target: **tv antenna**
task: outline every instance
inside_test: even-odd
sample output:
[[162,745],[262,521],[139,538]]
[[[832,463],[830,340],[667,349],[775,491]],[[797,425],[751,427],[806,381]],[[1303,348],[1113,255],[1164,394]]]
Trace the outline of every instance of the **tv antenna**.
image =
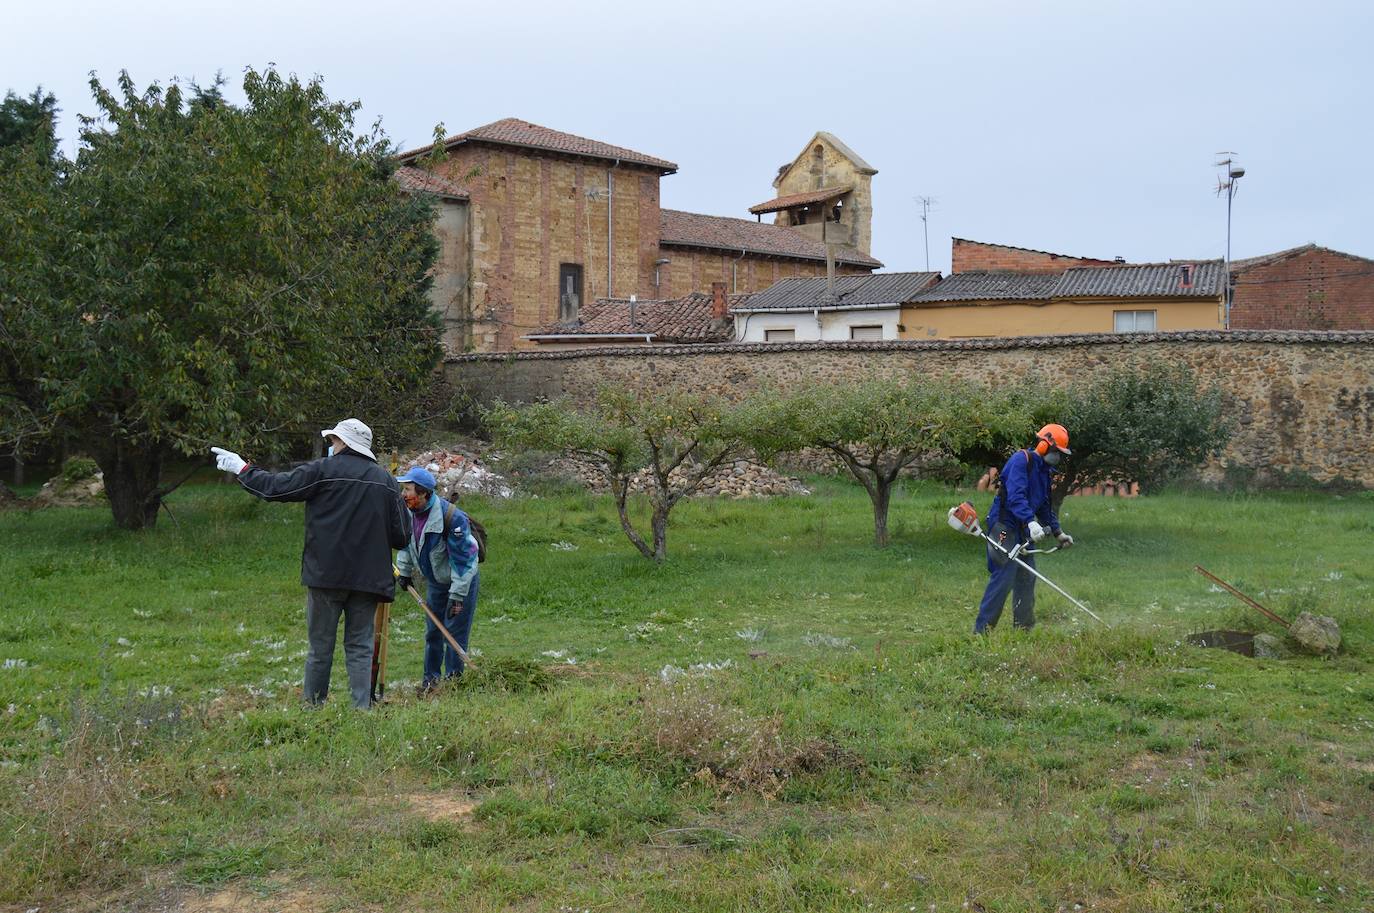
[[928,217],[933,205],[938,202],[935,197],[922,195],[915,198],[916,202],[920,204],[922,209],[921,218],[923,225],[923,231],[925,255],[925,268],[928,273],[930,266],[929,255],[928,232]]

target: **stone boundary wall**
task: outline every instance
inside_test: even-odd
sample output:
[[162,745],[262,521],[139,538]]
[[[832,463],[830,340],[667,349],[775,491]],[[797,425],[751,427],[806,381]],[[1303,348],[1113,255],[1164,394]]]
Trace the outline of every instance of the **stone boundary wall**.
[[970,340],[692,345],[451,356],[444,365],[449,381],[481,402],[523,402],[566,395],[582,399],[606,382],[647,388],[674,385],[735,397],[765,385],[787,389],[806,384],[875,376],[948,375],[983,381],[1012,382],[1031,373],[1072,383],[1119,365],[1186,364],[1204,381],[1220,384],[1237,427],[1232,442],[1210,474],[1217,478],[1228,466],[1253,472],[1261,480],[1301,473],[1321,482],[1347,481],[1374,486],[1374,332],[1194,331],[1130,335],[1098,334]]

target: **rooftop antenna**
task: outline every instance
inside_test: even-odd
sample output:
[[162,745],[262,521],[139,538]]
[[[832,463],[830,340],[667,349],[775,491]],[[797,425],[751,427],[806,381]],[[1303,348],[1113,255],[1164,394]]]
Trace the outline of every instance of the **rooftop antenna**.
[[936,198],[929,196],[919,196],[915,198],[922,208],[921,219],[923,223],[923,228],[926,271],[930,272],[928,234],[928,217],[933,204],[937,202]]
[[1222,151],[1215,154],[1222,157],[1214,164],[1223,171],[1218,177],[1216,192],[1217,196],[1225,195],[1227,202],[1227,232],[1224,277],[1224,306],[1223,325],[1225,329],[1231,329],[1231,319],[1233,292],[1231,285],[1231,242],[1232,202],[1237,190],[1236,183],[1247,171],[1236,162],[1234,157],[1237,153],[1230,151]]

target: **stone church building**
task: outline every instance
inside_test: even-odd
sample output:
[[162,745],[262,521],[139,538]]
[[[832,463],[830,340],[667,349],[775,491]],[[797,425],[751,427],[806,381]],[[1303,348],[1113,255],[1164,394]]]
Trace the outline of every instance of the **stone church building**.
[[873,168],[834,136],[820,131],[772,181],[777,197],[749,208],[754,220],[662,209],[659,182],[679,169],[672,161],[510,118],[446,138],[444,159],[433,165],[430,146],[401,153],[397,180],[405,191],[435,195],[439,206],[435,229],[442,245],[432,294],[445,326],[445,341],[453,350],[487,352],[534,347],[527,336],[554,323],[577,324],[583,309],[599,299],[669,300],[722,289],[732,296],[760,291],[782,278],[827,275],[827,246],[831,247],[836,275],[867,274],[883,265],[870,255]]

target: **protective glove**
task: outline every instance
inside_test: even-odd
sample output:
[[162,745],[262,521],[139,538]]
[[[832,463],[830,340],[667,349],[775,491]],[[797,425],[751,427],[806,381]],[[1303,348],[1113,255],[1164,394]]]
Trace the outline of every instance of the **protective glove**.
[[1028,525],[1028,530],[1033,542],[1038,542],[1048,535],[1048,531],[1036,520],[1032,520]]
[[1068,549],[1074,545],[1074,541],[1073,537],[1065,532],[1062,531],[1057,534],[1056,538],[1060,548],[1063,549]]
[[411,576],[399,576],[397,580],[398,585],[402,591],[408,591],[411,587],[413,582]]
[[236,475],[246,467],[247,463],[238,454],[219,447],[212,447],[210,451],[216,455],[216,465],[219,470],[232,473]]

